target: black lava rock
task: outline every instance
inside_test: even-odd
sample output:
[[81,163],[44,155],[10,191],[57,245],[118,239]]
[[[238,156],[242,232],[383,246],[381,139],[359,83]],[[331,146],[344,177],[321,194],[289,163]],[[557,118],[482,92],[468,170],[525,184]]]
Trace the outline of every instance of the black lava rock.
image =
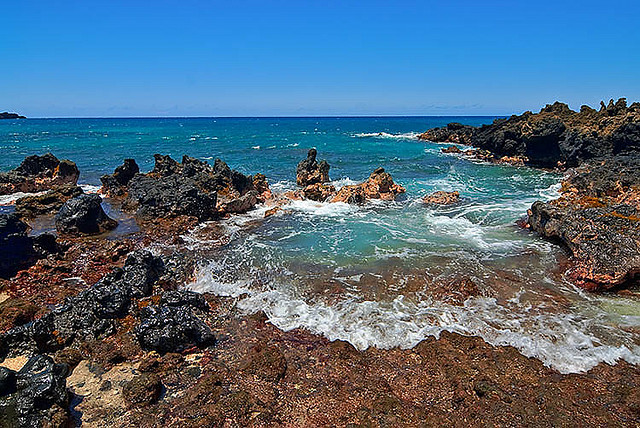
[[101,176],[102,187],[103,193],[109,196],[122,196],[126,191],[126,187],[136,174],[139,173],[139,167],[134,159],[124,159],[123,165],[118,166],[115,170],[113,174]]
[[14,275],[18,270],[26,268],[35,262],[38,258],[38,254],[33,245],[33,239],[27,236],[28,226],[23,222],[14,214],[0,214],[0,278],[8,278]]
[[117,226],[117,222],[106,215],[101,205],[102,199],[97,194],[83,194],[68,201],[64,204],[56,216],[55,220],[56,228],[59,233],[75,235],[90,235],[102,233],[108,230],[112,230]]

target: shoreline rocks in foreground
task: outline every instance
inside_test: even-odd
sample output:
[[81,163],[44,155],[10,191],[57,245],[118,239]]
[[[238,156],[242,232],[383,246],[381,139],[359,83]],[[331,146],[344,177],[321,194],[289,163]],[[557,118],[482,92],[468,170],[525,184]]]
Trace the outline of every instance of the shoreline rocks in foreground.
[[[523,163],[534,166],[552,168],[559,166],[574,167],[589,159],[628,153],[638,153],[640,149],[640,103],[634,103],[627,107],[626,99],[622,98],[614,103],[612,99],[607,106],[602,102],[600,109],[596,110],[587,106],[582,106],[579,112],[572,111],[567,105],[559,102],[546,106],[538,113],[527,112],[504,119],[497,119],[492,124],[475,127],[453,123],[441,128],[432,128],[417,137],[422,140],[466,144],[480,149],[489,151],[494,160],[509,158],[521,159]],[[488,160],[492,160],[490,156],[484,155]]]

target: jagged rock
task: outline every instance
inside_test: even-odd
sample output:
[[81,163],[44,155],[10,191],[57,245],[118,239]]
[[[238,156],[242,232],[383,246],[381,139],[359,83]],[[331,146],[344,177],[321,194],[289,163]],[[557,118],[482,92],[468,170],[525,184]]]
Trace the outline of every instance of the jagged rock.
[[[66,409],[67,409],[69,399],[66,384],[67,366],[54,363],[53,359],[45,355],[35,355],[17,372],[6,369],[0,371],[0,384],[4,383],[7,388],[0,388],[0,426],[41,427],[45,421],[50,422],[55,418],[60,422],[66,422],[68,417]],[[53,417],[55,413],[58,413],[57,417]]]
[[620,157],[604,161],[586,164],[575,170],[563,183],[562,194],[559,199],[547,203],[539,201],[535,202],[529,211],[529,224],[531,229],[546,237],[558,240],[568,247],[573,256],[573,267],[569,273],[581,287],[591,290],[598,290],[631,285],[638,282],[640,271],[640,160],[636,157]]
[[106,231],[114,229],[117,225],[117,221],[110,218],[103,210],[101,205],[102,201],[101,197],[95,194],[83,194],[67,201],[62,207],[56,216],[55,221],[56,228],[59,233],[74,235],[90,235],[102,233]]
[[57,186],[68,184],[76,185],[79,176],[79,172],[75,163],[67,160],[60,161],[52,153],[48,153],[42,156],[35,155],[26,157],[20,165],[15,169],[5,173],[0,173],[0,195],[9,194],[19,192],[36,192],[45,191]]
[[566,104],[557,102],[543,108],[537,115],[529,112],[506,119],[497,119],[490,125],[485,125],[479,128],[467,127],[460,128],[460,124],[451,124],[444,128],[434,128],[420,135],[419,139],[441,142],[445,141],[466,143],[491,152],[494,157],[487,160],[517,159],[516,164],[527,163],[535,166],[554,167],[558,165],[575,166],[586,160],[595,158],[628,153],[638,153],[640,149],[640,103],[635,103],[628,107],[625,99],[621,98],[615,104],[612,99],[608,105],[603,104],[599,112],[584,105],[579,112],[572,111]]
[[117,268],[102,278],[93,286],[75,296],[67,298],[64,303],[55,308],[51,312],[32,322],[15,328],[0,336],[0,359],[10,353],[52,352],[71,344],[77,339],[84,340],[92,340],[113,334],[115,330],[114,320],[127,316],[133,299],[149,296],[163,271],[163,263],[161,259],[152,255],[147,251],[136,251],[128,255],[123,268]]
[[462,151],[459,147],[455,146],[449,146],[446,148],[441,149],[441,152],[444,153],[452,153],[457,154],[462,153]]
[[426,204],[437,205],[450,205],[459,202],[460,196],[458,191],[449,192],[441,191],[437,191],[433,193],[424,197],[422,201]]
[[314,184],[330,182],[329,173],[330,166],[325,160],[317,162],[316,158],[317,154],[317,149],[310,149],[308,153],[307,158],[299,162],[296,172],[297,178],[297,184],[301,186],[308,186]]
[[0,120],[5,119],[26,119],[26,117],[18,114],[17,113],[1,112],[0,113]]
[[406,191],[403,187],[393,182],[391,175],[384,170],[381,166],[375,170],[365,182],[355,185],[350,185],[342,187],[336,195],[331,200],[331,202],[342,202],[359,204],[371,199],[394,200],[397,195]]
[[124,163],[116,168],[113,174],[107,175],[103,175],[100,179],[102,183],[102,193],[108,196],[113,197],[123,196],[126,192],[126,188],[135,175],[139,173],[139,167],[134,159],[124,159]]
[[154,350],[160,353],[179,352],[194,346],[205,347],[214,344],[216,340],[209,326],[195,314],[199,311],[209,310],[201,295],[197,297],[196,293],[185,291],[178,291],[160,301],[159,305],[145,307],[140,314],[140,323],[136,326],[135,333],[143,349],[148,350]]
[[129,182],[127,198],[124,203],[124,209],[135,210],[138,216],[149,218],[165,217],[170,218],[183,215],[197,217],[200,221],[212,219],[224,214],[245,212],[253,208],[259,202],[270,196],[268,184],[264,175],[248,176],[232,169],[220,159],[216,159],[213,166],[203,161],[185,155],[180,163],[165,155],[155,155],[156,163],[154,169],[148,174],[138,174]]
[[17,200],[15,212],[21,217],[32,218],[41,215],[56,213],[60,210],[64,203],[73,198],[83,194],[82,188],[72,184],[55,187],[43,194],[26,196]]
[[321,183],[317,183],[305,187],[303,190],[304,197],[308,199],[320,202],[323,202],[331,198],[336,195],[336,190],[334,186],[330,184]]

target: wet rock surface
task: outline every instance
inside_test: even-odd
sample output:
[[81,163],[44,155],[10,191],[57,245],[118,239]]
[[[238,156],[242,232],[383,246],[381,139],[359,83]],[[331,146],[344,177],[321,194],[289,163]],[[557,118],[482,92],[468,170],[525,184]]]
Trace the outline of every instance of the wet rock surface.
[[582,287],[593,290],[632,286],[638,283],[640,274],[640,158],[636,156],[622,156],[588,163],[572,171],[563,184],[560,199],[547,203],[539,201],[533,204],[529,212],[529,224],[531,229],[546,237],[558,240],[568,247],[574,257],[574,265],[569,273]]
[[459,202],[460,198],[460,195],[458,191],[449,192],[441,191],[437,191],[433,193],[424,197],[423,202],[428,205],[451,205]]
[[434,128],[420,135],[420,139],[438,142],[451,142],[468,144],[490,152],[495,160],[503,159],[506,164],[510,158],[532,165],[543,167],[576,166],[582,162],[590,159],[628,153],[638,153],[640,149],[640,103],[633,103],[629,107],[623,97],[616,102],[612,100],[606,105],[602,102],[599,111],[583,105],[579,112],[572,111],[566,104],[558,102],[548,105],[536,114],[530,112],[504,119],[497,119],[490,125],[485,125],[478,128],[451,124],[443,128]]
[[375,170],[365,182],[355,185],[348,185],[341,188],[336,195],[332,198],[331,202],[340,202],[360,204],[371,199],[379,199],[389,201],[394,200],[397,195],[405,192],[404,188],[398,184],[394,183],[390,174],[385,172],[384,168],[380,167]]
[[324,160],[318,162],[316,158],[317,156],[317,149],[310,149],[306,158],[299,162],[296,171],[296,181],[299,186],[306,186],[329,182],[329,173],[330,165]]
[[117,225],[117,221],[107,216],[102,207],[102,199],[99,195],[93,194],[82,194],[65,202],[56,216],[55,221],[56,228],[59,233],[74,235],[90,235],[99,234],[114,229]]
[[0,173],[0,195],[9,194],[19,192],[31,193],[45,191],[60,185],[70,184],[76,185],[79,175],[79,171],[75,163],[68,160],[58,160],[51,152],[41,156],[37,155],[29,156],[16,168],[8,172],[4,172]]
[[113,174],[104,175],[100,178],[102,185],[102,191],[106,196],[114,197],[123,196],[126,192],[126,188],[135,175],[139,173],[139,167],[134,159],[127,158],[129,159],[124,159],[123,164],[116,168]]
[[20,270],[32,265],[37,260],[58,251],[54,236],[49,234],[42,234],[35,237],[31,237],[27,235],[29,226],[18,218],[15,214],[0,214],[0,278],[8,278],[14,275]]
[[81,187],[72,184],[55,187],[43,194],[26,196],[21,198],[16,201],[16,206],[15,213],[20,216],[26,218],[33,218],[41,215],[57,213],[64,204],[67,201],[84,193]]

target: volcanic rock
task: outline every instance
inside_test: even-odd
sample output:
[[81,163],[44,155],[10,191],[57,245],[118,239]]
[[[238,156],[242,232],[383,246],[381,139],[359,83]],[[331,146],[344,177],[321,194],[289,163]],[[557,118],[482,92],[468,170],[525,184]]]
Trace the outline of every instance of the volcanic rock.
[[323,202],[331,198],[336,195],[336,190],[334,186],[330,184],[321,183],[317,183],[306,186],[303,190],[304,197],[308,199],[320,202]]
[[29,227],[14,214],[0,214],[0,278],[8,278],[14,275],[19,270],[26,268],[34,263],[38,259],[45,257],[49,254],[58,251],[54,236],[49,234],[42,234],[36,237],[29,237],[27,234]]
[[638,282],[640,271],[640,158],[622,156],[606,160],[588,163],[574,170],[563,183],[560,199],[547,203],[539,201],[534,203],[529,211],[529,224],[531,229],[546,237],[558,240],[567,246],[573,256],[574,265],[570,273],[579,285],[590,290],[599,290],[632,285]]
[[559,102],[546,106],[538,113],[526,112],[520,116],[514,115],[507,119],[496,119],[493,124],[475,128],[452,123],[445,128],[434,128],[420,135],[419,139],[441,142],[458,142],[470,144],[478,148],[490,151],[498,159],[517,158],[531,165],[540,167],[575,166],[589,159],[640,151],[640,103],[634,103],[627,107],[626,99],[622,98],[615,102],[611,100],[608,105],[602,103],[599,112],[584,105],[579,112],[572,111],[567,105]]
[[161,394],[162,390],[162,384],[160,378],[155,374],[144,373],[135,377],[124,385],[123,390],[123,395],[126,402],[130,405],[140,405],[142,406],[151,404],[157,401]]
[[102,183],[102,193],[111,197],[123,196],[126,191],[126,187],[136,174],[139,173],[139,168],[134,159],[124,159],[124,163],[116,168],[113,174],[103,175],[100,179]]
[[406,191],[403,187],[394,183],[390,174],[380,167],[375,170],[365,182],[355,185],[350,185],[342,187],[338,193],[333,198],[330,202],[363,203],[368,199],[394,200],[397,195]]
[[65,202],[84,193],[82,188],[73,184],[69,184],[56,187],[42,194],[26,196],[21,198],[16,201],[16,214],[22,217],[31,218],[36,217],[40,215],[57,213]]
[[424,197],[422,201],[426,204],[435,205],[450,205],[459,202],[460,196],[458,191],[449,192],[441,191],[437,191],[433,193]]
[[56,216],[55,221],[57,231],[63,234],[76,235],[90,235],[102,233],[106,231],[114,229],[117,225],[116,221],[107,216],[101,206],[102,200],[100,196],[95,194],[83,194],[67,201],[62,207]]
[[201,295],[187,291],[178,291],[161,301],[159,305],[144,307],[140,314],[140,324],[135,328],[135,333],[143,349],[156,351],[163,354],[169,352],[179,352],[194,346],[205,347],[214,344],[216,340],[209,326],[195,314],[209,309]]
[[296,171],[296,180],[298,185],[303,186],[308,186],[314,184],[330,182],[329,173],[330,165],[324,160],[318,162],[316,159],[317,153],[317,149],[310,149],[308,152],[307,158],[299,162]]
[[67,184],[76,184],[79,176],[79,172],[75,163],[67,160],[60,161],[52,153],[48,153],[42,156],[35,155],[26,157],[21,164],[15,169],[5,173],[0,173],[0,195],[22,192],[30,193],[35,192],[45,191],[57,186]]
[[453,153],[457,154],[462,153],[462,151],[459,147],[455,146],[451,145],[453,146],[449,146],[446,148],[441,149],[441,152],[444,153]]
[[0,120],[5,119],[26,119],[26,117],[24,116],[22,116],[16,113],[2,112],[0,112]]

